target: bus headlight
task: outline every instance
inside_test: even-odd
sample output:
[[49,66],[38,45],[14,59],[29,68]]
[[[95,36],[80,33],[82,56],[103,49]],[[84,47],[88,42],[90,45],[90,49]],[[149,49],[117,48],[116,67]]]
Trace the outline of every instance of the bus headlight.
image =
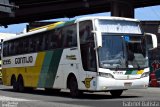
[[141,78],[146,77],[150,76],[149,75],[149,72],[146,72],[142,74],[141,77]]
[[114,76],[113,75],[109,73],[104,73],[100,72],[98,73],[99,75],[100,76],[108,78],[114,78]]

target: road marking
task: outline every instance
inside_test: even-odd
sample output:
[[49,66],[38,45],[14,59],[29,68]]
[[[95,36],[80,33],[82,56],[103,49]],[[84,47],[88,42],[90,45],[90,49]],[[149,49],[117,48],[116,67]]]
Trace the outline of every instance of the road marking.
[[31,100],[19,98],[8,97],[4,96],[0,96],[0,101],[39,101],[37,100]]
[[49,106],[56,107],[91,107],[89,106],[82,105],[70,104],[61,103],[53,102],[46,102],[37,100],[33,100],[18,98],[8,97],[4,96],[0,96],[0,107],[19,107],[23,105],[25,107],[29,107],[25,105],[30,105],[32,107],[32,106],[35,107],[45,107],[43,106],[47,107],[51,107]]

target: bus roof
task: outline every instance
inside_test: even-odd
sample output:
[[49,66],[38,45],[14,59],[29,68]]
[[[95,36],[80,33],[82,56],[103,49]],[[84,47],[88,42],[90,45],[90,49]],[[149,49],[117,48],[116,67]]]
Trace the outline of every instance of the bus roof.
[[100,19],[111,20],[122,20],[126,21],[139,22],[139,20],[131,18],[117,17],[115,17],[111,16],[113,17],[109,16],[89,16],[87,17],[78,18],[76,21],[76,22],[88,20]]
[[39,33],[53,29],[65,26],[67,25],[76,23],[81,21],[90,20],[98,19],[113,20],[119,20],[130,21],[139,22],[139,20],[135,19],[128,18],[116,17],[101,16],[88,16],[90,17],[86,17],[78,18],[79,19],[63,22],[59,22],[55,23],[40,27],[33,29],[26,33],[20,34],[18,35],[5,40],[4,41],[14,40],[15,39],[27,36],[34,34]]

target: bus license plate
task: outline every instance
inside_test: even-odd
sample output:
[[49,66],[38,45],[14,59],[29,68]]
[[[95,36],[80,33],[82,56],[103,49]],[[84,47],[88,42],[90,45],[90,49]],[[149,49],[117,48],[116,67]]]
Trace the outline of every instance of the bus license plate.
[[131,82],[127,82],[125,83],[124,84],[125,88],[128,88],[132,86],[132,83]]

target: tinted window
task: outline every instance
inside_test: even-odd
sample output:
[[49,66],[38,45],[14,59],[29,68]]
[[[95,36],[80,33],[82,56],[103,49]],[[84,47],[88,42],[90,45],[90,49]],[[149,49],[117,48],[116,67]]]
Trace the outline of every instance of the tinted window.
[[93,30],[92,23],[91,21],[83,21],[85,22],[80,22],[79,27],[80,44],[81,53],[82,61],[83,69],[86,71],[96,71],[96,57],[94,48],[95,48],[94,40],[94,36],[92,32],[91,31]]
[[77,35],[76,31],[77,33],[76,25],[69,25],[71,26],[64,27],[62,30],[62,44],[63,42],[62,46],[65,47],[72,47],[77,46]]
[[51,50],[59,48],[67,48],[75,46],[77,46],[77,31],[76,24],[72,25],[69,25],[61,28],[55,29],[48,31],[31,35],[29,36],[24,37],[15,39],[7,42],[4,42],[3,51],[3,55],[6,56],[16,55],[20,54],[24,54],[36,52],[47,50]]

